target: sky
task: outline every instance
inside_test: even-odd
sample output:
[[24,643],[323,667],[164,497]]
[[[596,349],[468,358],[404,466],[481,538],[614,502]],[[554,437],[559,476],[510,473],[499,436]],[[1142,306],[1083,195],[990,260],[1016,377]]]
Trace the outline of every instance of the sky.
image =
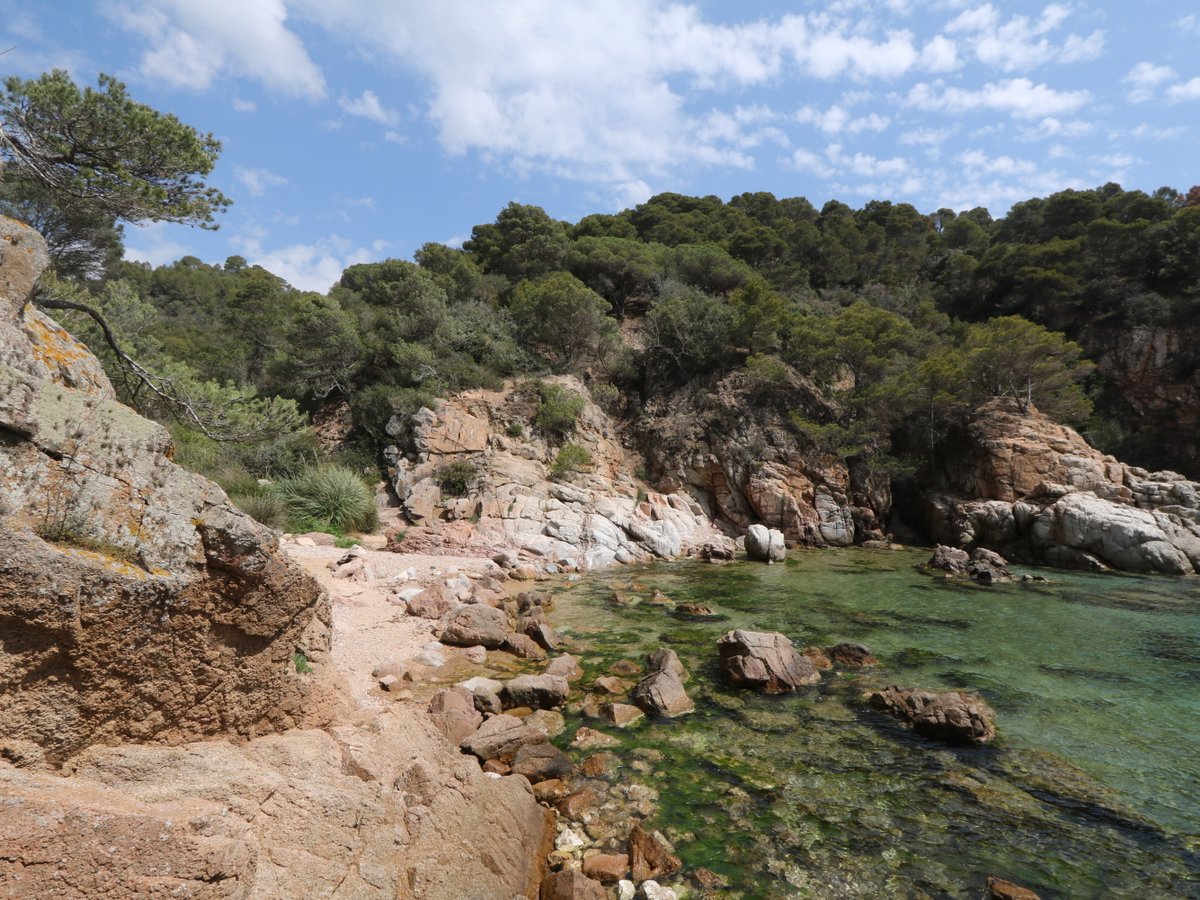
[[126,229],[126,257],[163,265],[189,253],[214,264],[238,254],[280,275],[300,289],[325,291],[349,264],[410,255],[428,240],[457,245],[511,201],[538,205],[564,221],[631,207],[663,191],[728,198],[750,190],[860,207],[872,198],[911,203],[923,212],[984,206],[999,216],[1018,200],[1115,181],[1128,189],[1187,188],[1200,181],[1200,7],[1194,0],[1073,0],[1069,2],[976,2],[972,0],[854,0],[771,2],[607,0],[0,0],[0,74],[30,77],[60,67],[89,85],[101,71],[125,80],[133,97],[218,137],[224,149],[209,180],[235,201],[214,232],[165,223]]

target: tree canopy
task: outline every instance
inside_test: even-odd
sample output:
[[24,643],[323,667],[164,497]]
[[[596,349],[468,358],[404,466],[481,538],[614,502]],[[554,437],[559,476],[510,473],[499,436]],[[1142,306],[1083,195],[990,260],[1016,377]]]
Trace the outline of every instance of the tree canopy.
[[220,191],[204,183],[220,152],[220,143],[210,134],[202,134],[170,114],[160,112],[129,97],[124,83],[101,73],[97,88],[79,88],[64,70],[55,70],[36,79],[6,78],[0,100],[0,160],[50,188],[61,209],[88,210],[126,222],[163,221],[215,227],[214,216],[231,203]]

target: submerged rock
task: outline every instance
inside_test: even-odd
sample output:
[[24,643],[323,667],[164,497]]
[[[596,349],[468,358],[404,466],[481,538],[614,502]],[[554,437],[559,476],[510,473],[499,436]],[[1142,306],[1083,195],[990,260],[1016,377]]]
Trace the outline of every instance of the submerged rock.
[[628,839],[628,852],[633,880],[640,882],[666,875],[674,874],[682,868],[682,861],[670,852],[662,840],[657,835],[646,832],[640,824],[634,824]]
[[988,876],[986,886],[984,900],[1040,900],[1039,895],[1033,891],[1001,878],[994,876]]
[[790,639],[778,632],[758,632],[732,630],[717,641],[722,669],[732,684],[771,693],[793,691],[802,686],[819,682],[821,676],[810,660],[797,653]]
[[937,693],[893,686],[866,696],[867,703],[873,708],[887,712],[912,726],[914,731],[924,736],[950,743],[984,743],[996,738],[995,713],[980,697],[962,692],[950,691]]
[[564,654],[550,661],[545,667],[544,674],[559,676],[573,682],[583,675],[583,671],[577,658],[569,654]]
[[844,642],[824,649],[824,653],[833,666],[848,669],[858,669],[878,666],[879,661],[866,646],[856,643]]

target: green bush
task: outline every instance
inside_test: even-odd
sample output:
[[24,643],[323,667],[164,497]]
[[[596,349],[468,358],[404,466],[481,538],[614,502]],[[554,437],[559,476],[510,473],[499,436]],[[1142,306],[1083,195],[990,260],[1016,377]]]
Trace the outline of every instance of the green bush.
[[556,384],[541,382],[537,387],[540,398],[534,418],[534,423],[539,432],[550,438],[561,438],[573,430],[586,402],[582,396]]
[[574,443],[567,443],[559,450],[549,472],[551,478],[555,480],[563,479],[577,472],[591,464],[591,457],[586,449]]
[[457,461],[443,466],[437,471],[436,480],[443,493],[449,496],[459,497],[466,496],[472,483],[477,475],[477,470],[474,464],[467,461]]
[[289,525],[289,507],[285,498],[275,491],[263,491],[246,494],[230,494],[230,500],[241,510],[262,524],[278,530],[283,530]]
[[620,415],[623,399],[620,391],[613,383],[598,381],[592,384],[589,389],[593,401],[610,415]]
[[282,485],[282,490],[294,519],[318,524],[322,529],[331,528],[341,532],[372,530],[378,522],[372,490],[354,473],[338,465],[327,464],[308,469]]

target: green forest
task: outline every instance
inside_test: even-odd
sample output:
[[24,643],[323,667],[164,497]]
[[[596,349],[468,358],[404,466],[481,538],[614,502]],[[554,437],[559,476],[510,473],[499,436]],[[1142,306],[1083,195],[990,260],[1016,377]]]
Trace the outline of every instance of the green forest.
[[[575,224],[554,220],[539,207],[510,203],[490,222],[477,225],[461,249],[428,242],[409,260],[352,265],[326,294],[300,291],[239,256],[211,266],[191,256],[158,268],[120,260],[120,230],[112,217],[79,221],[57,216],[50,199],[6,181],[4,212],[48,224],[60,293],[83,297],[103,311],[130,356],[151,371],[167,374],[203,400],[207,436],[190,421],[175,425],[176,436],[197,465],[230,480],[285,475],[315,459],[316,445],[303,422],[346,404],[353,427],[343,458],[361,471],[373,466],[385,445],[404,442],[404,418],[436,397],[521,376],[568,372],[580,375],[599,404],[621,419],[636,421],[648,404],[685,387],[702,390],[730,372],[744,369],[760,402],[777,405],[799,437],[819,450],[903,472],[917,471],[945,434],[984,398],[1007,395],[1081,429],[1094,445],[1148,465],[1173,462],[1155,458],[1156,434],[1128,429],[1125,412],[1090,359],[1114,329],[1195,322],[1200,303],[1200,191],[1125,191],[1115,184],[1020,202],[998,220],[983,209],[922,213],[909,205],[875,200],[860,208],[757,193],[722,199],[663,194],[621,214],[591,214]],[[170,413],[156,394],[112,367],[124,401],[159,419]],[[72,327],[113,362],[91,320],[69,313]],[[817,414],[791,394],[798,385],[827,399]]]

